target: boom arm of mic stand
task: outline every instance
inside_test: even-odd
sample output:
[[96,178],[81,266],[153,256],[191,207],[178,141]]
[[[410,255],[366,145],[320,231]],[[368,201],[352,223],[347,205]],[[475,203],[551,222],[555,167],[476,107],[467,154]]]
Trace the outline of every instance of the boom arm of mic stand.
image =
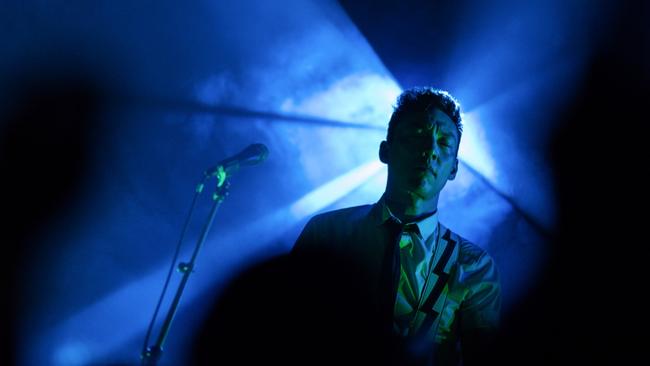
[[204,225],[202,232],[196,244],[191,260],[187,263],[183,262],[179,263],[178,270],[183,276],[170,307],[155,344],[147,349],[142,356],[142,364],[148,366],[155,366],[162,356],[164,343],[169,333],[170,327],[177,310],[182,295],[190,275],[194,270],[195,261],[202,246],[212,225],[214,218],[219,207],[229,192],[230,180],[223,169],[219,169],[224,173],[217,176],[218,180],[216,190],[212,197],[214,202],[208,217],[207,221]]

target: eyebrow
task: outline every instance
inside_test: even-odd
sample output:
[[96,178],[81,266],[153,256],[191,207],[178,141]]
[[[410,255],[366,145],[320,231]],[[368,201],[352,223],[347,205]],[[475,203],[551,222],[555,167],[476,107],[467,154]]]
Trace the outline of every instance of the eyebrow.
[[[458,141],[455,134],[452,132],[442,132],[442,130],[439,137],[445,139],[449,140],[455,143]],[[414,131],[412,131],[404,134],[404,136],[421,136],[416,134],[415,135]]]
[[438,129],[438,134],[441,135],[446,138],[451,138],[455,140],[456,140],[456,135],[453,131],[449,130],[450,131],[445,131]]
[[443,137],[456,139],[456,135],[452,132],[448,131],[440,131],[440,132]]

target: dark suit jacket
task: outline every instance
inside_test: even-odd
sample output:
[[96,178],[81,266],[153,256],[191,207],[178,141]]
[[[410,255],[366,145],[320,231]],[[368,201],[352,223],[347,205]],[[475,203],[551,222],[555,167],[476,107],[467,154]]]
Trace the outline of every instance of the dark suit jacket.
[[[492,259],[484,250],[440,225],[442,250],[440,256],[438,272],[440,280],[428,287],[425,292],[425,299],[432,300],[425,303],[429,312],[428,325],[434,332],[445,329],[448,342],[437,345],[441,354],[446,354],[445,359],[454,359],[457,339],[462,341],[463,334],[474,334],[476,330],[488,330],[496,326],[500,304],[500,289],[496,267]],[[378,204],[352,207],[316,215],[308,222],[295,244],[293,254],[311,250],[333,252],[348,260],[352,260],[366,277],[368,287],[372,292],[378,308],[381,309],[386,328],[392,328],[393,309],[399,276],[399,259],[398,242],[401,235],[401,226],[382,217],[382,205]],[[446,307],[447,311],[455,314],[444,318],[450,320],[446,328],[431,327],[441,311],[442,307]],[[436,300],[445,287],[445,299],[436,305]]]
[[395,244],[400,234],[400,229],[397,225],[381,224],[381,211],[379,205],[363,205],[329,212],[314,216],[307,224],[295,244],[293,252],[298,253],[305,251],[328,251],[333,252],[346,260],[350,260],[360,267],[360,273],[365,274],[368,281],[368,287],[378,303],[387,306],[394,300],[392,286],[396,268]]

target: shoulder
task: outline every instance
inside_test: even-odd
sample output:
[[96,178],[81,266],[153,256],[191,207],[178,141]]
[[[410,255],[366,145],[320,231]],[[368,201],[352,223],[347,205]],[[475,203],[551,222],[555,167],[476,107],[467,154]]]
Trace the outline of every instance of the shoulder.
[[351,237],[354,232],[368,220],[370,211],[374,205],[364,205],[345,208],[326,212],[313,216],[306,224],[297,240],[295,247],[314,247],[322,245],[331,246],[345,241]]
[[341,222],[354,221],[362,219],[366,217],[374,205],[360,205],[362,206],[357,206],[334,210],[315,215],[309,221],[309,223],[318,223],[320,224],[330,222]]
[[467,271],[474,271],[482,269],[485,270],[496,270],[496,266],[494,260],[486,250],[467,239],[452,231],[446,228],[444,229],[449,230],[451,239],[457,243],[458,247],[458,256],[457,262],[461,269]]

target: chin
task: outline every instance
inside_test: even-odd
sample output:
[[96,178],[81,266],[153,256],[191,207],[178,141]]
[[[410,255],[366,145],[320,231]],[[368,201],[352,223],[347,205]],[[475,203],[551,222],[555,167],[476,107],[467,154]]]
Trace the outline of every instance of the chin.
[[427,189],[423,189],[422,187],[419,187],[415,188],[406,190],[407,193],[410,197],[415,198],[422,200],[426,200],[432,197],[433,197],[432,193],[431,191]]

